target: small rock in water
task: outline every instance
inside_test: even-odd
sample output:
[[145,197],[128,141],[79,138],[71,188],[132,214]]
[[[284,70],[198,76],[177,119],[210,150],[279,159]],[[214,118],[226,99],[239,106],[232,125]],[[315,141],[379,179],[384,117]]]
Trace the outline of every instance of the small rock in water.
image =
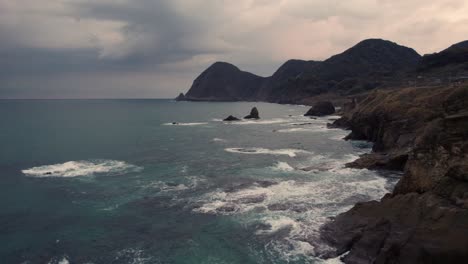
[[262,195],[256,195],[246,196],[238,199],[239,202],[244,203],[258,203],[262,202],[266,199],[266,195],[264,194],[260,194]]
[[331,102],[327,101],[320,101],[322,102],[318,102],[304,115],[307,116],[321,116],[330,115],[335,113],[335,108]]
[[172,122],[173,125],[177,125],[179,123],[177,122]]
[[254,106],[251,110],[250,114],[244,117],[244,119],[258,119],[260,118],[259,115],[258,109],[255,107]]
[[231,115],[228,116],[228,117],[223,120],[224,121],[240,121],[240,119]]

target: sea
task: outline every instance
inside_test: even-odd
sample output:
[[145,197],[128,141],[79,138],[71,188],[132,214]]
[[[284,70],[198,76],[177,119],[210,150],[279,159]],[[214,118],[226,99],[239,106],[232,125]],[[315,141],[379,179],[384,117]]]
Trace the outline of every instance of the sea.
[[[303,116],[309,107],[297,105],[284,105],[254,102],[176,102],[172,100],[0,100],[1,125],[0,132],[0,263],[48,263],[52,264],[85,263],[340,263],[339,258],[324,260],[317,255],[328,247],[320,240],[320,228],[334,217],[350,209],[357,202],[377,200],[392,190],[400,174],[348,168],[344,165],[371,151],[372,144],[364,141],[346,141],[342,139],[350,132],[340,129],[329,129],[326,125],[340,116],[327,116],[314,119]],[[259,109],[261,119],[223,122],[228,115],[246,116],[254,105]]]

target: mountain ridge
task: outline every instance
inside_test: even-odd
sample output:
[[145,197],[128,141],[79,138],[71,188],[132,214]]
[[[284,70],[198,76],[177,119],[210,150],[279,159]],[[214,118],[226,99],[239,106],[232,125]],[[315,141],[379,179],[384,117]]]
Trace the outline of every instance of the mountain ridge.
[[216,62],[210,66],[197,77],[185,96],[179,96],[177,100],[204,101],[261,101],[279,103],[293,103],[306,104],[312,98],[326,94],[333,94],[340,97],[363,93],[381,87],[397,87],[410,84],[427,85],[436,82],[450,82],[453,76],[462,76],[468,72],[468,41],[459,42],[437,53],[421,56],[414,49],[400,45],[392,41],[374,38],[364,40],[338,54],[334,55],[323,61],[292,59],[285,62],[270,77],[262,77],[240,69],[232,64],[225,62]]

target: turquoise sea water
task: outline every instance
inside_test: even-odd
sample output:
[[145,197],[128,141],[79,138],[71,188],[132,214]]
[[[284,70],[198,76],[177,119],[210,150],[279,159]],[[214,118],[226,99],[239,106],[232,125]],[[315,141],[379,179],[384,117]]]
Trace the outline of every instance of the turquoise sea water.
[[[314,120],[302,116],[307,107],[258,103],[224,103],[176,102],[169,100],[1,100],[0,109],[3,118],[0,133],[0,258],[2,263],[323,263],[313,254],[324,247],[318,240],[318,229],[330,218],[348,209],[356,202],[380,198],[393,187],[397,177],[383,176],[376,172],[345,168],[344,164],[369,151],[369,143],[342,141],[347,131],[325,128],[332,116]],[[242,118],[254,106],[258,106],[262,120],[225,123],[220,120],[231,114]]]

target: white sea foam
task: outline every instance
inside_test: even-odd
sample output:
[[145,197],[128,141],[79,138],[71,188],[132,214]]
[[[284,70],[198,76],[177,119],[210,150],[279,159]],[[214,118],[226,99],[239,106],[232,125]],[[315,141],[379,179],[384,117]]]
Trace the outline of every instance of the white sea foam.
[[213,138],[212,141],[217,142],[226,142],[227,140],[219,138]]
[[242,120],[238,122],[229,122],[229,124],[242,125],[259,125],[276,124],[289,122],[291,120],[284,118],[275,118],[273,119],[268,119],[250,120]]
[[324,127],[311,127],[307,128],[301,127],[296,127],[294,128],[282,129],[276,130],[276,132],[285,133],[302,132],[322,132],[326,131],[326,128]]
[[259,154],[280,155],[286,155],[290,157],[296,157],[298,153],[311,153],[309,152],[304,150],[296,149],[274,149],[274,150],[263,148],[226,148],[225,151],[233,153],[252,154]]
[[125,172],[134,171],[138,171],[142,169],[141,167],[135,166],[127,163],[123,161],[109,160],[98,160],[94,161],[69,161],[64,163],[34,167],[26,169],[21,172],[28,176],[41,177],[74,177],[91,175],[98,174],[120,173]]
[[[345,168],[345,163],[356,158],[356,155],[346,155],[338,159],[332,159],[318,155],[309,158],[309,165],[327,166],[326,170],[320,172],[317,177],[300,180],[296,178],[289,180],[263,185],[253,184],[249,186],[240,185],[238,189],[218,190],[205,194],[196,201],[198,205],[193,211],[200,213],[227,215],[236,215],[236,219],[247,225],[251,224],[257,226],[256,234],[260,236],[273,236],[266,246],[267,250],[275,252],[290,262],[301,256],[307,258],[311,257],[315,252],[322,252],[329,249],[326,245],[307,242],[319,240],[319,230],[331,217],[347,210],[356,202],[378,199],[388,192],[388,181],[371,171]],[[293,167],[284,162],[278,162],[274,168],[288,171]],[[338,258],[325,263],[340,263]]]
[[261,221],[269,227],[270,228],[266,229],[259,230],[255,233],[260,235],[263,234],[271,234],[279,231],[285,229],[293,229],[291,230],[297,229],[298,225],[298,222],[288,217],[284,216],[276,216],[272,217],[264,217]]
[[162,125],[170,126],[174,125],[175,126],[196,126],[209,124],[206,122],[197,122],[187,123],[175,122],[173,123],[165,123]]
[[274,170],[281,171],[294,171],[294,168],[291,166],[286,162],[277,162],[274,166],[270,167]]
[[142,250],[140,249],[128,248],[117,252],[116,256],[114,260],[115,261],[119,263],[139,264],[150,263],[154,263],[154,261],[151,257],[146,255],[146,253]]
[[49,264],[69,264],[69,261],[67,256],[62,256],[64,257],[55,257],[51,259],[48,263]]

